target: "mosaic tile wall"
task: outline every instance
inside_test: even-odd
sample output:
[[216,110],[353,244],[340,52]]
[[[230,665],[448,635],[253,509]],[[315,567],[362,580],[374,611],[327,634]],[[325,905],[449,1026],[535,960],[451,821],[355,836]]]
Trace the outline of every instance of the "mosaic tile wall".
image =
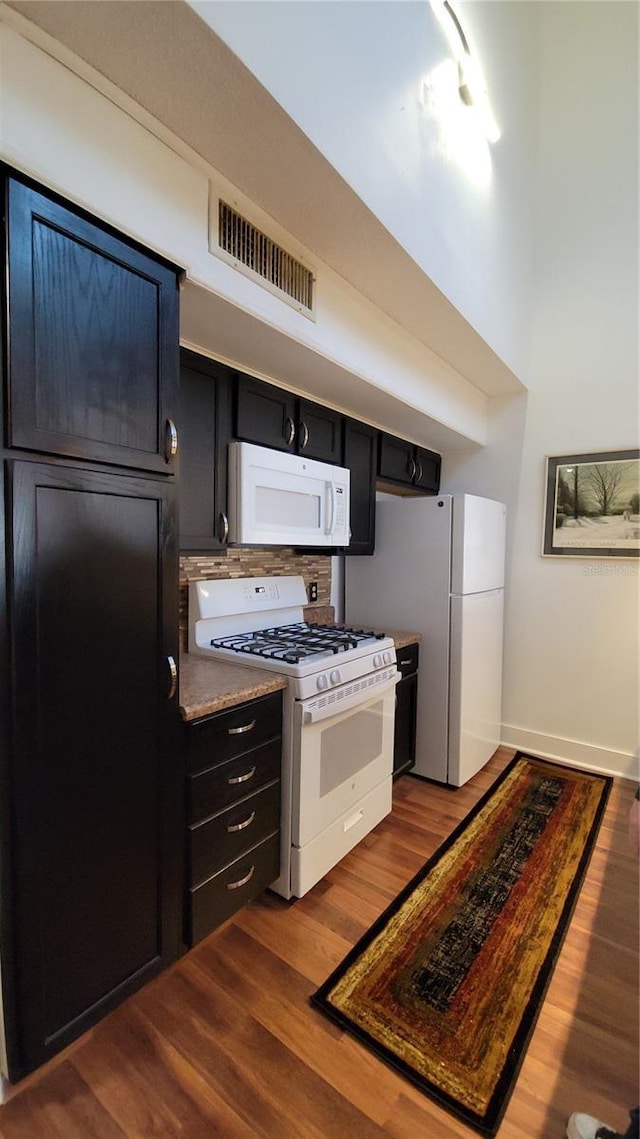
[[330,605],[331,589],[331,557],[324,555],[300,554],[286,547],[276,549],[236,547],[228,549],[224,555],[199,555],[180,558],[179,594],[180,649],[186,650],[188,621],[188,585],[191,580],[259,576],[302,575],[307,589],[311,582],[318,582],[318,600],[309,607],[306,615],[309,620],[314,620],[312,610],[318,609],[317,620],[322,620],[326,607]]

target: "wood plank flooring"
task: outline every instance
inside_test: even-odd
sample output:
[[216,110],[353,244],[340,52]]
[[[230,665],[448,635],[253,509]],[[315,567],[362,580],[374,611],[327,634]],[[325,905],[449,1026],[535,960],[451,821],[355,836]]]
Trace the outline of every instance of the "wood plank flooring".
[[[290,904],[267,892],[46,1066],[14,1087],[5,1086],[0,1115],[1,1139],[192,1139],[264,1137],[268,1139],[465,1139],[475,1133],[441,1109],[308,1005],[308,998],[359,937],[477,801],[514,753],[501,748],[481,774],[456,793],[405,776],[395,785],[393,813],[304,898]],[[587,1110],[624,1131],[627,1108],[638,1101],[638,866],[627,839],[627,816],[635,785],[616,780],[587,876],[509,1107],[498,1133],[501,1139],[551,1139],[564,1136],[566,1116],[573,1110]]]

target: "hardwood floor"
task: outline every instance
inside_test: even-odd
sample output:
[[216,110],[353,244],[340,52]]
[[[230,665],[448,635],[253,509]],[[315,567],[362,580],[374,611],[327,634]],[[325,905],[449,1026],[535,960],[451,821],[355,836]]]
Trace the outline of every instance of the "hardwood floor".
[[[309,996],[490,785],[513,753],[502,748],[478,777],[456,793],[405,776],[395,785],[393,813],[304,898],[290,904],[268,893],[250,905],[40,1071],[6,1092],[0,1112],[0,1135],[5,1139],[115,1139],[153,1136],[162,1139],[243,1139],[252,1135],[278,1139],[376,1139],[452,1139],[476,1134],[436,1105],[307,1004]],[[565,1119],[572,1110],[586,1110],[624,1130],[627,1108],[638,1101],[638,865],[627,840],[627,816],[635,785],[616,780],[584,885],[512,1098],[498,1133],[500,1139],[551,1139],[565,1136]]]

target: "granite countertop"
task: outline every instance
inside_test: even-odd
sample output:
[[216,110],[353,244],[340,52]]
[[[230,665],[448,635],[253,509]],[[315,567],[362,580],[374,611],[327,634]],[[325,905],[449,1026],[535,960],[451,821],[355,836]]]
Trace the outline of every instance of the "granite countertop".
[[180,684],[179,707],[183,720],[188,721],[217,712],[255,698],[286,688],[287,681],[284,676],[270,671],[212,660],[190,653],[183,653],[180,657]]
[[412,644],[419,644],[423,636],[419,633],[386,629],[378,631],[383,631],[394,640],[396,649],[400,649],[408,646]]

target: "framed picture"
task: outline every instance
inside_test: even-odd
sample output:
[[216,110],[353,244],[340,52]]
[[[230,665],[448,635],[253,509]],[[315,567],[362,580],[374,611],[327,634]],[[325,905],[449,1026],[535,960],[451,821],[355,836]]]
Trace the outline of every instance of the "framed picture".
[[548,457],[547,464],[543,555],[557,555],[575,557],[613,557],[617,558],[640,557],[640,450],[621,451]]

